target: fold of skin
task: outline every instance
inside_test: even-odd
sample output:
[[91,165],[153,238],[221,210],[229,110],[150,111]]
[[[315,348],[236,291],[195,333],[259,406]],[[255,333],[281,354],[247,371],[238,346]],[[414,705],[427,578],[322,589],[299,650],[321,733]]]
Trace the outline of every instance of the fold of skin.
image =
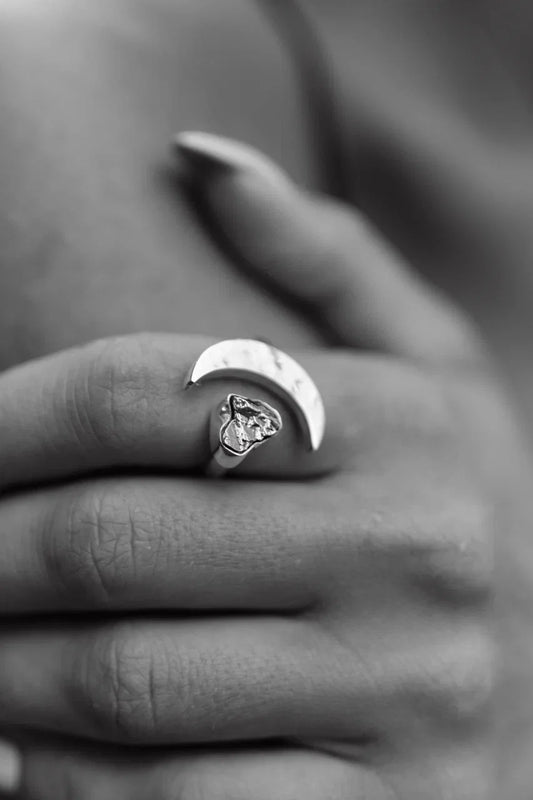
[[[0,364],[4,366],[100,336],[149,329],[229,336],[267,337],[286,349],[318,341],[312,329],[233,269],[204,234],[179,191],[165,148],[174,130],[197,128],[223,133],[255,144],[287,168],[295,179],[313,188],[317,173],[295,78],[283,49],[254,6],[244,0],[202,0],[180,5],[167,0],[95,0],[73,4],[65,0],[43,5],[33,0],[11,0],[0,8]],[[505,4],[505,13],[515,12],[506,34],[491,40],[489,3],[477,5],[477,16],[469,17],[456,5],[420,0],[393,4],[371,0],[312,0],[310,4],[335,67],[345,134],[344,148],[357,202],[422,272],[440,284],[477,317],[514,390],[533,440],[533,373],[530,350],[533,288],[531,219],[533,212],[533,140],[520,61],[511,61],[513,29],[523,35],[518,1]],[[533,560],[528,489],[531,479],[524,460],[524,507],[516,510],[516,524],[501,543],[502,610],[506,623],[507,682],[502,702],[509,779],[503,795],[510,800],[528,800],[533,779],[530,756],[533,739]]]

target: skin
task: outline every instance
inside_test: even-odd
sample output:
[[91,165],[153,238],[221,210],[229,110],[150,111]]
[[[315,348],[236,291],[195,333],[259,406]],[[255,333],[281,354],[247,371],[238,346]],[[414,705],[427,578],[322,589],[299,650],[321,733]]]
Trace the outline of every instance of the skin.
[[[214,482],[190,476],[206,459],[205,425],[212,405],[231,385],[205,387],[200,396],[182,389],[189,365],[210,340],[159,334],[106,339],[5,371],[0,384],[4,430],[1,473],[26,490],[5,500],[2,509],[11,552],[2,577],[10,615],[46,611],[67,615],[61,624],[3,625],[0,685],[4,720],[105,743],[152,746],[204,745],[201,755],[168,755],[139,776],[138,766],[121,765],[96,796],[128,796],[156,784],[158,796],[172,796],[181,780],[183,796],[261,797],[270,767],[245,747],[269,739],[293,739],[323,751],[312,768],[322,775],[319,783],[298,785],[305,752],[282,750],[278,756],[286,796],[322,796],[324,781],[332,798],[425,798],[430,789],[454,797],[486,797],[493,780],[486,737],[492,692],[493,646],[486,611],[492,576],[493,477],[481,468],[487,433],[506,424],[506,413],[469,329],[456,312],[405,273],[402,265],[351,212],[310,199],[285,183],[249,172],[217,179],[214,199],[233,221],[232,211],[242,207],[238,237],[275,224],[278,234],[260,254],[287,292],[302,269],[319,318],[328,319],[346,348],[343,352],[308,351],[299,357],[321,389],[330,423],[324,448],[313,454],[302,453],[291,427],[241,465],[238,481]],[[401,339],[387,309],[377,302],[384,281],[396,280],[399,301],[410,324]],[[179,473],[161,477],[83,478],[99,469],[156,468]],[[327,282],[309,257],[320,237],[330,270]],[[83,770],[67,767],[68,781],[90,796],[94,789]],[[244,747],[219,769],[221,744],[234,741]],[[68,620],[68,613],[80,610],[108,614],[85,624]],[[358,304],[374,303],[375,330],[363,325]],[[113,617],[120,611],[152,610],[152,619]],[[473,427],[471,404],[487,408],[487,419]],[[429,316],[435,321],[433,339],[417,344]],[[42,784],[30,767],[27,785],[31,797]],[[42,487],[43,481],[66,479],[68,486]],[[158,618],[157,609],[174,610],[178,617]],[[98,768],[98,751],[85,761]]]
[[531,7],[527,0],[512,0],[504,6],[496,0],[480,0],[471,9],[437,0],[391,3],[367,0],[329,2],[307,0],[306,4],[322,34],[336,82],[337,102],[347,175],[351,178],[351,199],[427,280],[443,289],[479,326],[518,406],[529,441],[533,444],[533,373],[530,343],[533,332],[531,305],[533,289],[531,217],[533,201],[533,120],[530,112],[532,85],[528,62],[531,36]]
[[[272,300],[266,305],[262,295],[259,301],[248,283],[239,273],[224,272],[223,287],[229,287],[222,304],[217,293],[215,302],[214,283],[221,264],[226,271],[228,264],[218,259],[218,254],[198,230],[185,205],[182,206],[175,191],[162,190],[166,182],[154,182],[146,195],[141,192],[139,184],[131,185],[131,172],[142,162],[151,161],[151,153],[155,151],[163,140],[167,140],[171,122],[175,126],[175,119],[165,121],[160,113],[138,115],[136,102],[132,103],[131,117],[125,116],[127,122],[131,118],[138,124],[128,126],[115,109],[109,126],[98,135],[93,126],[88,129],[94,135],[87,137],[86,126],[80,124],[68,135],[84,148],[82,156],[79,152],[65,159],[65,153],[57,144],[54,130],[48,136],[40,114],[38,120],[37,130],[45,129],[35,142],[35,125],[23,126],[21,120],[35,121],[34,96],[29,87],[17,87],[15,112],[2,116],[2,125],[7,127],[10,144],[4,152],[7,153],[3,164],[3,173],[8,172],[10,207],[5,213],[8,227],[7,269],[3,271],[6,291],[1,296],[5,299],[6,312],[1,319],[6,333],[3,339],[5,366],[51,351],[58,351],[71,344],[77,344],[95,337],[150,327],[167,331],[187,331],[189,333],[212,334],[218,336],[243,334],[275,336],[276,342],[292,348],[322,339],[320,333],[300,317],[290,316]],[[302,797],[310,796],[307,787],[301,783],[301,774],[317,777],[309,781],[313,791],[321,791],[317,796],[324,797],[324,784],[333,797],[353,796],[358,791],[361,797],[374,799],[394,792],[401,797],[425,797],[437,790],[459,797],[468,789],[468,797],[476,796],[474,790],[481,798],[487,790],[488,771],[483,757],[482,732],[484,727],[482,721],[486,712],[486,702],[482,699],[487,696],[486,664],[491,664],[485,645],[490,652],[490,638],[485,634],[483,607],[485,602],[477,595],[477,590],[471,590],[476,581],[467,569],[466,586],[463,597],[463,589],[457,590],[456,583],[463,584],[464,561],[452,566],[438,564],[436,569],[429,558],[430,566],[425,565],[425,558],[414,583],[418,583],[419,578],[423,586],[432,584],[434,578],[427,578],[428,569],[433,577],[436,570],[441,575],[440,583],[444,584],[443,594],[453,596],[454,622],[451,626],[451,641],[445,634],[449,623],[442,621],[443,635],[436,648],[446,650],[446,643],[453,642],[448,649],[455,650],[457,640],[455,638],[472,617],[472,628],[468,628],[468,642],[478,642],[476,653],[463,653],[460,649],[460,664],[457,668],[462,676],[467,662],[470,665],[469,657],[482,664],[480,669],[469,668],[465,671],[474,675],[467,696],[481,697],[481,702],[466,701],[465,706],[474,710],[466,712],[465,719],[450,725],[442,721],[448,719],[448,713],[439,711],[439,701],[434,700],[434,692],[438,696],[444,682],[445,662],[441,657],[430,658],[425,651],[420,662],[432,665],[434,681],[431,678],[427,682],[438,689],[425,689],[424,679],[416,687],[413,692],[405,692],[405,679],[399,673],[390,683],[394,686],[393,695],[408,695],[405,707],[402,700],[398,718],[401,724],[397,726],[409,730],[408,742],[404,749],[408,752],[397,754],[401,737],[399,731],[394,731],[394,723],[387,718],[387,710],[382,708],[383,716],[376,725],[378,745],[369,757],[371,749],[365,748],[365,757],[357,756],[356,765],[316,755],[311,758],[308,752],[272,752],[273,764],[283,779],[277,796],[281,796],[281,792],[302,792]],[[153,789],[163,796],[181,791],[184,796],[216,791],[234,797],[236,791],[245,791],[248,798],[252,792],[259,796],[266,782],[265,776],[269,779],[275,768],[264,761],[264,754],[261,756],[261,764],[254,760],[253,752],[236,753],[233,761],[224,755],[224,765],[227,765],[229,782],[226,786],[220,781],[220,756],[217,753],[200,753],[200,758],[184,761],[175,754],[164,757],[155,756],[152,764],[147,756],[140,777],[138,766],[134,769],[128,757],[123,765],[118,756],[113,759],[113,766],[109,765],[109,750],[88,751],[83,758],[64,743],[59,748],[37,744],[28,752],[28,792],[40,797],[42,779],[39,780],[46,765],[46,774],[53,774],[56,784],[48,784],[56,793],[50,796],[58,797],[78,774],[82,785],[78,792],[92,792],[95,797],[105,797],[104,791],[114,790],[110,796],[119,797],[121,792],[129,797],[142,786],[142,796]],[[415,463],[419,504],[411,522],[416,529],[418,514],[427,514],[431,519],[437,516],[437,505],[449,505],[449,496],[457,498],[459,487],[454,483],[461,474],[458,465],[464,465],[464,454],[462,452],[452,457],[449,452],[455,453],[455,432],[439,437],[439,446],[435,446],[432,425],[428,423],[429,430],[417,431],[420,418],[430,409],[429,416],[434,421],[434,373],[442,376],[442,352],[426,354],[424,361],[430,371],[432,388],[423,389],[417,382],[419,380],[419,353],[415,354],[410,350],[401,353],[395,351],[396,335],[386,338],[381,330],[389,320],[391,314],[379,314],[379,347],[394,359],[402,358],[401,369],[406,358],[417,362],[416,376],[410,372],[402,378],[391,362],[383,366],[391,367],[395,377],[391,378],[389,372],[369,381],[370,386],[386,386],[393,398],[400,387],[406,394],[405,419],[399,420],[398,453],[402,453],[396,460],[390,458],[390,474],[384,468],[382,459],[385,454],[390,455],[387,446],[394,447],[396,441],[389,428],[385,427],[388,435],[383,438],[384,450],[377,462],[380,483],[372,484],[372,479],[378,480],[377,475],[370,474],[367,487],[370,497],[388,498],[385,510],[381,504],[376,508],[367,498],[361,498],[361,505],[371,518],[389,513],[396,521],[404,536],[406,523],[399,522],[406,511],[388,507],[388,504],[394,506],[395,486],[403,488],[402,480],[412,481]],[[483,476],[491,487],[498,486],[498,497],[500,493],[500,477],[503,483],[501,493],[509,503],[509,492],[519,492],[522,482],[518,475],[515,481],[514,470],[511,471],[513,480],[510,479],[510,465],[523,464],[513,431],[509,431],[507,405],[498,400],[494,402],[492,378],[483,376],[480,387],[482,397],[488,397],[490,425],[486,429],[502,431],[497,443],[483,430],[482,435],[476,432],[472,451],[477,468],[473,471],[477,478],[480,465],[486,462],[486,450],[480,458],[477,449],[482,444],[490,453],[496,449],[502,454],[502,476]],[[114,508],[116,503],[119,507],[119,524],[131,503],[137,507],[127,492],[131,490],[134,496],[142,490],[126,480],[126,484],[112,483],[110,488],[105,484],[75,484],[74,490],[69,484],[69,491],[74,491],[74,508],[77,508],[77,490],[83,488],[80,507],[83,519],[84,513],[88,514],[89,528],[95,528],[91,516],[91,499],[102,489]],[[298,147],[293,149],[290,164],[293,175],[301,178],[307,185],[313,185],[313,168],[310,158],[306,161],[305,138],[299,125],[289,111],[290,102],[278,103],[275,114],[287,113],[283,130],[291,130]],[[335,611],[328,610],[319,620],[313,619],[311,626],[317,628],[319,638],[325,631],[338,631],[333,619],[339,614],[339,634],[348,635],[347,645],[350,653],[355,645],[351,640],[354,630],[352,589],[339,599]],[[102,729],[91,733],[83,711],[79,723],[74,724],[66,708],[64,720],[54,723],[46,715],[55,712],[60,717],[56,703],[49,704],[43,699],[43,727],[56,728],[60,733],[92,735],[96,739],[121,739],[114,731],[106,728],[106,719],[102,722]],[[416,619],[416,628],[426,613],[428,598],[422,593],[422,598],[411,608],[409,604],[398,603],[395,584],[381,612],[387,624],[393,620],[392,609],[401,608],[406,616],[394,625],[394,630],[411,630]],[[356,335],[346,336],[346,319],[360,320],[361,306],[345,309],[344,322],[327,318],[327,307],[320,317],[326,317],[329,326],[339,326],[336,334],[338,341],[348,347],[355,346],[376,349],[376,338],[369,337],[359,326]],[[16,24],[10,23],[9,33],[4,37],[6,46],[0,49],[3,58],[12,66],[17,64],[17,58],[28,53],[20,49],[23,38],[28,34],[28,22],[19,15]],[[339,531],[328,532],[328,536],[339,537],[339,562],[348,563],[354,538],[343,536],[343,519],[353,520],[353,487],[344,490],[348,497],[339,504]],[[465,506],[470,509],[468,519],[459,516],[452,527],[454,530],[464,531],[473,518],[485,519],[487,489],[479,497],[476,490],[465,497]],[[384,534],[385,561],[372,548],[369,557],[377,573],[376,585],[384,585],[383,573],[389,578],[393,563],[396,564],[397,553]],[[53,108],[53,117],[55,120],[60,110],[65,123],[72,125],[72,120],[80,117],[80,98],[86,94],[71,90],[61,92],[61,109]],[[146,344],[132,340],[113,341],[109,349],[119,362],[131,366],[131,348],[137,354]],[[369,717],[361,712],[361,723],[349,728],[347,735],[349,752],[353,755],[359,738],[366,739],[369,727],[373,735],[374,723],[371,713]],[[320,361],[308,363],[317,378],[320,376],[324,384],[339,384],[339,375],[351,374],[351,360],[349,365],[343,360],[341,365],[327,360],[337,367],[336,376],[333,380]],[[482,522],[473,539],[483,543],[481,558],[476,550],[473,572],[478,573],[479,565],[485,563],[487,547],[490,551],[491,527]],[[308,527],[312,532],[315,525],[318,550],[322,555],[324,547],[320,547],[320,537],[324,535],[324,521],[319,521],[323,499],[319,508],[311,506]],[[75,598],[90,595],[92,591],[85,585],[77,588],[73,585],[68,592],[68,607],[59,606],[59,610],[66,612],[79,607],[80,600]],[[132,44],[123,39],[117,51],[110,43],[103,44],[125,70],[133,61],[125,57]],[[37,481],[47,480],[50,474],[24,474],[24,464],[29,463],[32,470],[37,469],[35,454],[29,447],[26,462],[21,455],[22,480]],[[302,501],[298,488],[294,495],[288,495],[286,485],[283,490],[283,497],[290,496],[289,506],[283,510],[289,517],[302,515]],[[441,731],[449,728],[463,731],[467,744],[461,747],[461,753],[454,752],[450,739]],[[208,119],[203,119],[198,111],[196,116],[189,110],[182,113],[185,124],[176,127],[191,127],[191,119],[195,127],[213,128]],[[127,607],[129,602],[136,608],[140,605],[143,609],[152,590],[143,590],[141,585],[133,588],[136,593],[129,601],[123,600]],[[339,418],[339,412],[356,398],[349,395],[334,399],[330,406],[330,418]],[[151,92],[149,83],[135,82],[134,95],[144,109]],[[429,722],[426,718],[420,724],[418,702],[414,702],[416,711],[408,703],[412,695],[417,700],[429,696]],[[32,73],[32,90],[34,89],[34,80],[39,77],[42,64],[50,65],[47,53],[37,48],[34,57],[39,68],[28,71]],[[170,71],[167,63],[156,59],[150,63],[154,82],[160,85],[161,76]],[[11,669],[16,668],[17,679],[24,664],[28,664],[27,658],[17,659],[17,647],[9,647]],[[70,24],[74,20],[80,27],[80,35],[83,37],[87,31],[87,18],[77,11],[68,11]],[[339,664],[347,657],[339,651],[335,651],[331,642],[331,633],[320,639],[321,645],[318,649],[323,653],[333,648]],[[250,253],[244,243],[239,243],[251,263],[257,263],[257,273],[261,275],[264,264],[273,262],[259,258],[257,253]],[[380,407],[387,392],[378,392],[368,400],[370,419]],[[449,698],[443,704],[456,710],[458,706],[463,707],[463,702],[458,701],[456,687],[442,690]],[[33,136],[30,148],[14,147],[22,129],[28,128]],[[113,106],[108,94],[97,94],[96,107],[99,109],[95,116],[101,120],[100,112]],[[379,703],[377,698],[387,696],[383,684],[376,686],[376,694],[369,705],[372,707],[370,710],[378,714],[383,703]],[[137,737],[142,744],[154,742],[146,732],[141,710],[140,732],[127,736],[128,741]],[[261,144],[259,131],[229,129],[233,134]],[[152,12],[152,19],[158,23],[158,31],[161,31],[167,18],[163,4],[157,4],[157,12]],[[377,460],[380,453],[374,453],[374,447],[379,449],[380,438],[368,435],[368,456],[370,465],[374,456]],[[172,358],[176,352],[185,353],[190,360],[190,352],[181,337],[172,340]],[[111,462],[115,467],[130,466],[132,454],[115,452],[114,457],[119,459]],[[32,644],[37,644],[40,653],[49,649],[48,637],[42,637],[41,624]],[[385,417],[394,428],[395,416],[402,407],[400,401],[392,403],[389,412],[384,408]],[[35,193],[35,186],[49,187],[54,182],[59,186],[53,204],[43,190]],[[42,78],[42,91],[50,91],[50,85],[64,87],[65,74],[59,73],[62,80],[50,81],[48,76]],[[271,76],[274,54],[272,42],[265,49],[270,55],[266,72],[275,86],[279,79]],[[331,720],[331,736],[334,738],[341,730],[343,734],[345,723],[333,715]],[[340,696],[347,692],[350,698],[361,690],[354,687],[350,679],[347,683],[340,682]],[[438,476],[442,494],[438,501],[433,497],[434,484],[429,478],[433,469]],[[315,729],[311,725],[308,736],[315,738],[327,733],[320,727],[327,722],[327,712]],[[84,634],[96,639],[95,647],[98,650],[98,643],[101,642],[101,630],[82,632],[81,652],[84,653]],[[21,518],[22,510],[15,497],[9,502],[14,522]],[[428,486],[420,486],[420,464],[432,463],[428,468]],[[7,692],[12,699],[12,713],[17,720],[21,720],[22,708],[16,707],[17,693]],[[156,447],[150,466],[169,466]],[[119,98],[123,96],[124,83],[117,88],[112,82],[103,81],[106,92],[116,91]],[[343,225],[338,239],[342,247],[354,244]],[[73,568],[68,553],[76,558],[76,554],[67,550],[67,561],[63,566],[65,573],[78,574],[77,565]],[[267,518],[253,524],[265,526],[262,539],[277,522]],[[294,612],[294,603],[298,609],[303,598],[292,599],[289,603],[284,597],[283,611],[290,607],[291,614]],[[294,720],[279,721],[280,733],[290,734]],[[191,92],[184,91],[182,101],[186,106],[188,97],[198,85],[198,72],[191,81]],[[108,190],[109,168],[111,162],[116,172],[112,174],[117,195]],[[295,287],[280,280],[278,288],[287,294],[295,294]],[[227,126],[238,127],[241,124],[234,114],[231,119],[220,123],[222,130]],[[93,228],[86,225],[86,219],[97,219],[99,238],[95,241]],[[20,395],[8,386],[12,404],[20,409]],[[372,592],[368,591],[362,602],[363,608],[374,607]],[[226,70],[229,50],[234,53],[234,31],[231,32],[231,46],[221,59]],[[27,596],[27,585],[13,588],[13,597]],[[446,612],[442,609],[443,602],[436,603],[435,617],[440,621],[440,615],[446,620]],[[87,470],[87,463],[80,466],[73,455],[73,474]],[[268,584],[268,576],[265,577],[266,593],[270,597],[281,590]],[[181,736],[173,730],[169,734],[170,742],[161,734],[164,743],[175,743]],[[62,489],[55,490],[59,495],[57,502],[60,512],[66,502]],[[376,654],[376,664],[387,665],[387,652]],[[59,27],[57,43],[66,42],[66,28]],[[269,140],[265,149],[276,156],[275,139]],[[203,438],[189,445],[194,454],[199,454],[198,447],[201,447]],[[372,628],[379,629],[379,615],[372,610]],[[190,646],[198,651],[205,635],[197,637]],[[96,599],[90,600],[89,610],[103,610]],[[374,418],[375,431],[384,428],[379,414]],[[10,471],[17,462],[16,448],[10,454]],[[105,696],[96,704],[105,708],[113,700]],[[184,291],[169,293],[168,286],[184,285]],[[124,163],[116,164],[116,153],[125,150]],[[320,681],[328,668],[318,659]],[[104,672],[109,672],[105,653],[114,650],[104,645]],[[422,545],[423,552],[436,546],[434,539]],[[479,414],[479,402],[476,403],[475,413],[470,415],[466,429],[470,431],[471,417]],[[311,229],[305,228],[305,241],[314,241]],[[387,628],[384,637],[394,644],[394,634]],[[427,327],[415,339],[425,341],[428,335]],[[41,430],[42,419],[35,413],[36,431]],[[69,229],[69,239],[61,244],[62,231]],[[144,265],[149,262],[154,273],[148,278]],[[338,499],[339,485],[331,486],[332,496]],[[32,394],[35,376],[30,374],[31,391],[23,394],[26,397]],[[140,420],[130,419],[128,424],[135,431]],[[39,529],[40,510],[38,506],[34,531]],[[132,663],[128,657],[128,646],[135,650],[127,638],[125,661]],[[306,244],[305,251],[307,257],[316,249]],[[441,397],[442,386],[437,378],[437,394]],[[408,550],[412,543],[407,535],[404,549]],[[304,574],[304,583],[314,583],[308,574]],[[462,327],[454,316],[454,329],[459,326],[463,338]],[[285,141],[281,149],[287,159],[287,143]],[[109,63],[104,58],[102,70],[109,70]],[[413,471],[407,469],[412,451]],[[109,365],[110,374],[114,374],[115,360]],[[157,350],[160,346],[151,341],[148,346]],[[259,484],[261,498],[265,492],[264,484]],[[421,633],[425,645],[431,636]],[[8,108],[11,108],[13,94],[8,95]],[[116,237],[116,222],[123,233]],[[111,540],[116,538],[116,528],[111,529]],[[24,644],[31,648],[31,634]],[[214,686],[212,679],[206,679],[206,686]],[[265,113],[263,124],[273,117]],[[175,40],[167,52],[174,53]],[[267,224],[268,218],[261,217],[261,225]],[[50,264],[43,277],[43,264]],[[23,506],[31,509],[35,507],[26,501]],[[165,486],[154,486],[158,491],[165,491]],[[365,583],[371,567],[364,571]],[[16,610],[16,599],[8,598]],[[49,441],[54,448],[62,442]],[[139,376],[135,374],[132,385],[135,386]],[[58,553],[66,549],[59,542]],[[62,163],[75,165],[66,170]],[[334,575],[338,569],[335,565],[330,566]],[[90,464],[90,468],[99,465],[98,460]],[[315,303],[315,312],[321,308],[320,303]],[[115,525],[114,512],[111,514],[111,523]],[[380,295],[377,293],[372,296],[372,303]],[[160,503],[160,495],[155,495],[157,505]],[[350,380],[348,392],[354,391]],[[20,635],[6,632],[20,640]],[[101,784],[96,783],[96,776],[100,776]],[[79,75],[76,77],[76,87],[79,87]],[[486,596],[486,585],[480,595]],[[321,600],[323,588],[317,591]],[[383,678],[385,686],[389,684],[386,676]],[[47,459],[46,470],[50,467],[50,459]],[[32,686],[31,672],[27,681]],[[254,493],[254,502],[261,502]],[[280,572],[274,563],[273,572]],[[63,753],[61,760],[57,758],[58,752]],[[20,318],[25,321],[21,331]],[[55,62],[49,68],[58,69]],[[360,294],[360,284],[354,294]],[[204,497],[198,507],[204,507]],[[427,749],[422,748],[422,742],[427,743]],[[91,564],[85,565],[90,574]],[[285,696],[279,704],[286,704]],[[239,484],[239,495],[244,485]],[[172,461],[171,467],[180,466]],[[187,467],[198,465],[188,462]],[[493,417],[493,404],[497,417]],[[407,582],[410,587],[410,577],[408,573]],[[33,43],[39,46],[40,38]],[[445,407],[449,400],[447,391]],[[194,716],[187,721],[194,723]],[[116,632],[120,640],[121,630]],[[235,790],[235,782],[241,787]],[[233,307],[235,314],[228,313]],[[126,507],[119,506],[124,500]],[[20,179],[21,174],[25,175],[25,180]],[[97,447],[95,457],[100,455]],[[179,782],[184,781],[185,790]],[[257,84],[254,83],[254,91],[257,91]],[[289,260],[284,258],[284,267]],[[134,450],[138,447],[131,441]],[[293,589],[293,582],[290,582],[290,590]],[[89,696],[89,705],[94,704]],[[455,720],[455,711],[450,716]],[[205,309],[209,308],[209,314],[205,314]],[[446,381],[450,378],[446,370]],[[57,245],[57,238],[60,239],[60,246]],[[302,698],[296,690],[296,697]],[[411,319],[410,313],[404,318]],[[339,436],[334,440],[338,445]],[[31,608],[22,609],[27,613]],[[76,264],[76,269],[72,269],[72,264]],[[464,394],[464,386],[459,393]],[[480,401],[476,390],[476,400]],[[38,580],[32,575],[30,580]],[[222,581],[223,585],[232,581]],[[159,277],[154,281],[153,274]],[[77,526],[81,525],[79,516]],[[127,573],[127,554],[125,556]],[[111,219],[113,226],[106,220]],[[249,229],[243,224],[244,231]],[[18,38],[14,34],[19,30]],[[63,287],[59,293],[57,287]],[[360,382],[366,386],[366,380]],[[20,558],[26,560],[23,553]],[[172,642],[175,634],[171,633]],[[151,783],[140,783],[143,780]],[[127,314],[121,308],[127,309]]]
[[[2,4],[0,34],[0,118],[2,191],[0,201],[2,264],[0,272],[0,365],[4,366],[99,337],[150,329],[230,337],[244,335],[278,339],[280,345],[297,346],[317,341],[312,328],[257,291],[251,282],[236,272],[204,233],[180,188],[169,144],[175,131],[196,128],[216,131],[255,143],[287,167],[300,182],[314,185],[313,155],[301,114],[297,86],[282,46],[255,6],[244,0],[200,0],[196,3],[99,0],[95,3],[56,0],[45,7],[36,0]],[[254,41],[253,50],[235,47],[237,41]]]

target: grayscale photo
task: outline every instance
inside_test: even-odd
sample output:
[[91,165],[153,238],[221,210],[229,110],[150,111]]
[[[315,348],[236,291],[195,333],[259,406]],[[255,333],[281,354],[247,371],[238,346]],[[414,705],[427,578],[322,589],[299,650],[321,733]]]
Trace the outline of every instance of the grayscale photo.
[[0,800],[533,800],[533,1],[521,0],[0,0]]

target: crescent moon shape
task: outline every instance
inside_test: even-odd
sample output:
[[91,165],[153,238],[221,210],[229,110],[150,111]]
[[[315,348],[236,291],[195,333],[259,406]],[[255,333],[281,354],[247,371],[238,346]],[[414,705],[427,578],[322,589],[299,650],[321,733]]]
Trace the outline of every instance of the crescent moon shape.
[[305,433],[308,449],[316,451],[320,446],[324,436],[326,419],[324,406],[319,390],[307,372],[289,355],[262,341],[243,339],[221,341],[205,350],[193,366],[187,385],[198,384],[204,380],[223,376],[234,377],[244,377],[269,389],[286,400],[296,415]]

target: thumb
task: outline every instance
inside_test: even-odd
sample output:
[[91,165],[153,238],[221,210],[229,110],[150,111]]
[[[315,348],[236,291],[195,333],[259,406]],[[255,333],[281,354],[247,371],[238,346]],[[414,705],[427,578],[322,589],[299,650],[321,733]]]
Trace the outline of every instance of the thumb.
[[338,345],[376,350],[429,363],[470,363],[478,354],[476,338],[465,319],[451,303],[419,278],[357,212],[329,199],[317,197],[299,189],[278,167],[257,151],[233,141],[205,133],[184,133],[176,138],[176,148],[187,169],[187,176],[213,223],[251,274],[295,303],[318,324],[326,329]]

